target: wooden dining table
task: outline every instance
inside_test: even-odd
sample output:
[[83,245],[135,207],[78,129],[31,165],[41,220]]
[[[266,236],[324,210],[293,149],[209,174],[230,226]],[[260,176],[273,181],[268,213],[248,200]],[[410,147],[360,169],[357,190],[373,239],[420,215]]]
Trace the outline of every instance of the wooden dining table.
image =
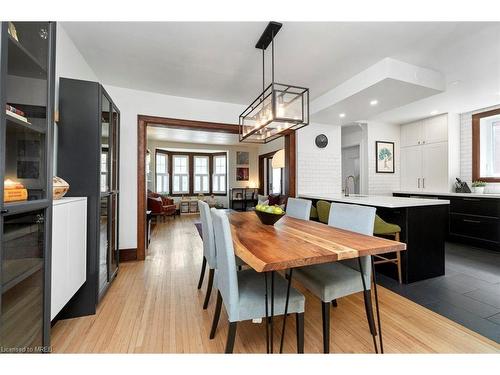
[[[268,352],[273,353],[274,275],[276,271],[287,271],[288,285],[280,348],[282,353],[290,288],[294,268],[351,259],[406,250],[406,244],[378,237],[365,235],[337,228],[317,222],[301,220],[288,216],[283,217],[273,225],[263,225],[254,212],[245,212],[227,211],[231,229],[235,255],[256,271],[263,273],[265,278],[266,314],[266,335]],[[380,351],[383,352],[383,347],[375,273],[375,269],[372,257],[373,284],[379,332],[379,339]],[[270,317],[267,313],[269,301],[269,293],[271,297],[270,310]],[[268,286],[268,274],[271,274],[270,290]],[[366,290],[365,282],[360,269],[360,275]],[[377,346],[374,342],[376,351]]]

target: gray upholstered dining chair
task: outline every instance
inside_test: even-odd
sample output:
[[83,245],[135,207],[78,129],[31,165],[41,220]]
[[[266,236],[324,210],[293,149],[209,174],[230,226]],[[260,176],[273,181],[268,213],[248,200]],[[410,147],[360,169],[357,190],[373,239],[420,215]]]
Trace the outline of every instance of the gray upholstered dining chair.
[[214,234],[211,214],[209,205],[206,202],[199,200],[198,204],[200,215],[202,229],[203,251],[203,259],[201,272],[198,284],[198,289],[201,289],[207,264],[209,268],[209,275],[206,294],[203,306],[203,310],[207,308],[209,302],[212,289],[215,271],[217,267],[216,258],[216,252]]
[[299,219],[305,220],[309,220],[311,211],[312,201],[304,199],[296,198],[288,198],[286,208],[286,215]]
[[[214,339],[223,303],[229,319],[229,330],[225,349],[225,353],[232,353],[236,334],[237,322],[242,321],[262,318],[266,316],[265,290],[264,275],[251,269],[237,272],[231,231],[229,221],[226,213],[218,211],[212,211],[216,246],[217,250],[217,284],[218,290],[217,301],[210,335],[210,339]],[[303,353],[304,323],[304,315],[305,300],[304,296],[294,289],[290,287],[288,313],[296,313],[297,337],[297,349],[299,353]],[[274,284],[274,316],[284,315],[285,302],[288,283],[277,275]]]
[[[355,259],[303,267],[295,270],[294,279],[300,283],[313,294],[317,296],[322,302],[323,338],[324,353],[329,353],[330,321],[330,301],[335,307],[337,299],[359,292],[363,292],[366,313],[371,334],[376,348],[375,340],[376,332],[371,301],[371,261],[369,255]],[[373,232],[376,208],[349,204],[332,203],[330,211],[328,225],[339,228],[371,236]],[[363,278],[361,277],[360,268],[362,268]]]

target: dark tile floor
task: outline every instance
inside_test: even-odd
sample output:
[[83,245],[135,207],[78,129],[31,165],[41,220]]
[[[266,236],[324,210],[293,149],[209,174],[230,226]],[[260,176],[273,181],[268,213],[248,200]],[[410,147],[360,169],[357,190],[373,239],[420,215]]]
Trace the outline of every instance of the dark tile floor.
[[406,285],[400,285],[396,281],[381,274],[377,274],[379,284],[486,337],[500,343],[500,252],[496,252],[452,243],[446,243],[446,276],[426,280]]

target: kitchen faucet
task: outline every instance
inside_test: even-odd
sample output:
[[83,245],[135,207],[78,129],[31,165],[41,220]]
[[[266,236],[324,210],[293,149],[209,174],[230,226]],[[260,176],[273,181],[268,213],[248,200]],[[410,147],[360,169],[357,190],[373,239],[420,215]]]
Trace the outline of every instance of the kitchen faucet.
[[345,185],[344,194],[347,198],[349,195],[349,185],[348,187],[349,178],[352,178],[353,184],[353,189],[355,192],[355,177],[351,175],[348,175],[345,180]]

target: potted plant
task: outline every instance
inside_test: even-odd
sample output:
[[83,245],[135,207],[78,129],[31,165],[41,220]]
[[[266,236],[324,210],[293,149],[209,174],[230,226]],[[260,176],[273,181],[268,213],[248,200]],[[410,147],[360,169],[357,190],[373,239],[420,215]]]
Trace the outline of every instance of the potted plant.
[[484,193],[484,189],[486,185],[487,184],[483,181],[478,180],[472,182],[472,192],[478,194],[482,194]]

